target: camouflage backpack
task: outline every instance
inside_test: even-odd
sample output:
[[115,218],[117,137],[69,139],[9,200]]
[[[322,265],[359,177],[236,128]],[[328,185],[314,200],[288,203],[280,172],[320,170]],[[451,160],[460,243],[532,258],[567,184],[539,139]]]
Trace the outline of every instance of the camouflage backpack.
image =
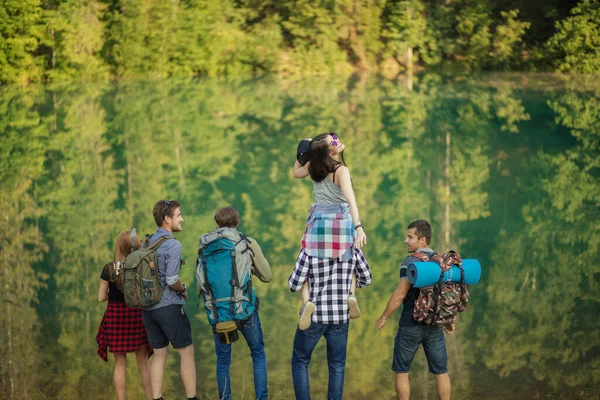
[[[430,257],[423,253],[418,252],[412,255],[422,261],[433,261],[440,265],[441,270],[439,281],[433,285],[421,288],[419,295],[415,302],[413,317],[416,321],[443,328],[448,333],[454,333],[454,325],[458,314],[466,309],[469,297],[469,285],[463,284],[464,278],[464,271],[462,267],[462,258],[456,251],[450,251],[442,255],[435,254]],[[461,272],[461,279],[459,283],[449,282],[443,282],[443,274],[455,265],[458,266]]]

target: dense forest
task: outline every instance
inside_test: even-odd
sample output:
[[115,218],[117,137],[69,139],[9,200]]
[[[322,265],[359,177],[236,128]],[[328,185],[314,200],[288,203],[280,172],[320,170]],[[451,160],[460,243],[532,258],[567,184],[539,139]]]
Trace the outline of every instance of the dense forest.
[[46,82],[76,79],[91,81],[137,77],[198,76],[238,75],[252,73],[272,73],[282,76],[330,73],[347,75],[357,71],[374,71],[390,76],[419,69],[462,71],[491,70],[557,71],[581,73],[596,73],[600,71],[600,0],[594,0],[431,0],[3,0],[0,4],[0,82]]

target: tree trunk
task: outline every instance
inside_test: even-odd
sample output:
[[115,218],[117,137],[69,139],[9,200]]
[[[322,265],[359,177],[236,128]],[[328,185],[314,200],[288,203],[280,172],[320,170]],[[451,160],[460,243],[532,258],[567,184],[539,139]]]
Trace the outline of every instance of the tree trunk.
[[451,200],[450,195],[451,195],[450,178],[450,160],[451,140],[451,136],[448,131],[446,134],[446,144],[445,167],[445,172],[446,188],[445,194],[446,194],[445,217],[445,237],[444,239],[445,243],[445,247],[443,251],[449,250],[450,246],[450,232],[451,228],[450,221],[450,204]]

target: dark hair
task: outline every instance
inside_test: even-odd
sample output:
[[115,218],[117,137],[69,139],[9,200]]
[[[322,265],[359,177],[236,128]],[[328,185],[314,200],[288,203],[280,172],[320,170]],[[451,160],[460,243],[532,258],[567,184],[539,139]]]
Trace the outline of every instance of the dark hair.
[[416,228],[415,229],[416,233],[419,238],[421,237],[425,237],[426,238],[426,242],[429,246],[431,239],[432,234],[431,229],[431,227],[428,221],[424,220],[417,220],[412,222],[408,225],[408,229]]
[[231,207],[224,207],[217,211],[214,217],[216,222],[219,227],[226,227],[235,228],[239,223],[239,212],[235,208]]
[[316,182],[320,182],[324,180],[329,173],[334,173],[338,165],[345,165],[343,155],[343,151],[340,155],[341,162],[334,160],[331,156],[328,142],[324,139],[333,133],[331,132],[320,134],[314,137],[310,144],[309,159],[310,164],[308,170],[311,179]]
[[182,205],[174,200],[160,200],[155,203],[153,210],[153,216],[156,223],[158,227],[161,227],[166,216],[173,217],[174,215],[174,211]]

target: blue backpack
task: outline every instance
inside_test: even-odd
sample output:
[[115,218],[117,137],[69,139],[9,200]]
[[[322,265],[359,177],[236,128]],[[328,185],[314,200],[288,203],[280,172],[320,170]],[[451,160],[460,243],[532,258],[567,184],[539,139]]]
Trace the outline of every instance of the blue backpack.
[[233,321],[237,323],[250,317],[257,308],[257,300],[255,292],[252,286],[252,261],[248,238],[236,230],[229,228],[220,228],[201,236],[196,271],[199,293],[204,297],[204,304],[209,323],[214,327],[228,321]]

